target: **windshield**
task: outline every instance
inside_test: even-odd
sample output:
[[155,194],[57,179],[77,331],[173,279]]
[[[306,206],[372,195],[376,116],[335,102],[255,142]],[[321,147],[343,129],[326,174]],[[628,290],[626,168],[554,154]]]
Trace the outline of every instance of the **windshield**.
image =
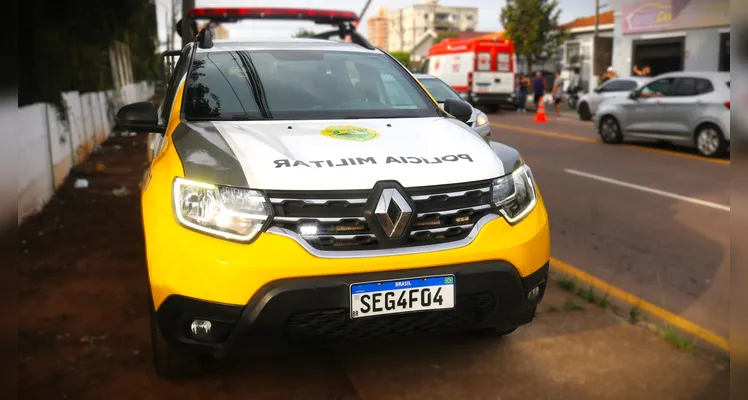
[[269,50],[265,51],[226,51],[208,52],[196,55],[186,86],[185,114],[188,120],[229,120],[256,119],[295,120],[361,118],[435,117],[440,115],[439,110],[427,95],[397,63],[385,55],[353,52],[340,52],[301,50]]
[[444,103],[446,99],[452,99],[461,100],[460,96],[449,86],[441,80],[433,78],[423,78],[425,79],[420,79],[420,81],[426,89],[434,98],[438,103]]

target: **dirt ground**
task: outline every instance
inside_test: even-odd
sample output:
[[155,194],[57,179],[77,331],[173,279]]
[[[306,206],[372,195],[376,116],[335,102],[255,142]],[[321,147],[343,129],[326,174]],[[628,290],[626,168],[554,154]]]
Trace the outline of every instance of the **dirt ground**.
[[[146,164],[145,136],[125,137],[115,135],[75,171],[42,213],[29,219],[20,227],[19,372],[20,399],[161,399],[165,398],[258,399],[450,399],[602,398],[727,399],[730,372],[725,364],[683,353],[646,330],[621,321],[594,305],[583,305],[581,310],[569,310],[569,295],[552,285],[536,321],[504,339],[449,338],[402,343],[393,347],[373,346],[213,363],[200,378],[178,384],[158,381],[151,366],[148,321],[148,294],[139,203],[139,183]],[[78,190],[72,186],[77,178],[87,178],[90,187]]]

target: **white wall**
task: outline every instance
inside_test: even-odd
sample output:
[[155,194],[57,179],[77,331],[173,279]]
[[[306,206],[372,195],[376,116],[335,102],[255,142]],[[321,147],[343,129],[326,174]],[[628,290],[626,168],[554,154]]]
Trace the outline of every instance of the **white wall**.
[[148,100],[154,93],[153,85],[145,82],[126,85],[116,96],[117,91],[87,93],[69,92],[63,93],[63,99],[65,103],[64,118],[55,106],[43,103],[38,103],[18,108],[18,125],[24,127],[19,139],[18,168],[18,223],[28,216],[40,211],[68,175],[71,167],[85,160],[96,145],[102,142],[110,135],[116,108],[128,103]]

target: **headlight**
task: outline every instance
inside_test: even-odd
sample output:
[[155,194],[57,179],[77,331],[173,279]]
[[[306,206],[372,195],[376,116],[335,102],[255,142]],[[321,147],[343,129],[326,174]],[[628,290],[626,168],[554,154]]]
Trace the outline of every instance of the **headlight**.
[[173,192],[174,210],[177,221],[182,225],[201,232],[232,240],[244,242],[250,242],[259,234],[265,223],[272,214],[272,207],[262,192],[254,190],[213,185],[176,178],[173,185]]
[[511,174],[495,179],[492,185],[492,202],[511,225],[516,223],[525,217],[535,206],[537,202],[535,186],[530,169],[526,165],[522,165]]
[[489,122],[488,118],[486,114],[482,112],[480,112],[477,114],[476,121],[476,126],[482,126],[488,123]]

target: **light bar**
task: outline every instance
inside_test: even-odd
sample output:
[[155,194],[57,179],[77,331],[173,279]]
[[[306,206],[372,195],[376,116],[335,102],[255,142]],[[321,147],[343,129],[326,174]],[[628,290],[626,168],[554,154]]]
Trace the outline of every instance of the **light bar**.
[[188,18],[193,19],[208,19],[216,21],[226,20],[231,21],[242,19],[269,19],[292,20],[310,20],[319,23],[330,23],[335,24],[345,22],[353,22],[359,19],[356,13],[349,11],[314,9],[286,8],[192,8],[188,14]]

